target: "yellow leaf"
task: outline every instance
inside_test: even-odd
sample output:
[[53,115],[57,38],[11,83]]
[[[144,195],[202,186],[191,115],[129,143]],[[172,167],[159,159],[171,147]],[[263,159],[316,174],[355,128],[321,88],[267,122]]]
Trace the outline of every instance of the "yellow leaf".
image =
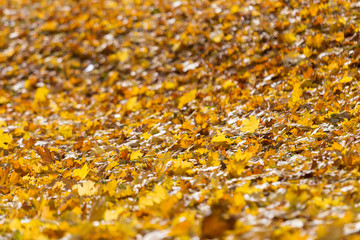
[[237,5],[233,5],[231,8],[230,12],[233,14],[239,12],[240,10],[239,6]]
[[231,144],[232,142],[232,140],[228,138],[226,138],[224,134],[220,133],[217,134],[217,135],[212,138],[211,142],[214,143],[224,143]]
[[9,100],[8,98],[4,96],[0,96],[0,105],[3,104],[10,102],[10,98]]
[[201,155],[204,154],[208,153],[209,151],[209,150],[204,148],[200,148],[196,150],[197,153]]
[[117,57],[120,62],[124,62],[128,60],[129,59],[129,55],[128,50],[124,50],[122,51],[118,51],[117,53]]
[[149,194],[152,196],[153,200],[155,203],[159,203],[163,200],[165,200],[168,196],[167,190],[163,187],[159,185],[155,185],[154,189],[153,194]]
[[139,199],[139,208],[142,209],[147,208],[145,207],[151,206],[155,204],[159,204],[163,201],[168,198],[168,194],[167,190],[163,187],[159,185],[155,185],[153,191],[144,196]]
[[309,11],[312,17],[316,16],[318,12],[319,9],[317,5],[311,5],[309,9]]
[[193,169],[193,164],[194,163],[190,162],[180,159],[174,159],[173,171],[175,175],[178,175],[189,174],[193,173],[192,167]]
[[96,194],[97,193],[97,189],[94,182],[89,180],[90,181],[87,181],[81,185],[79,184],[74,185],[73,187],[74,191],[76,188],[80,196],[91,196]]
[[233,158],[232,157],[228,163],[227,168],[230,175],[230,176],[235,177],[239,177],[244,170],[249,160],[253,157],[254,153],[249,151],[243,152],[242,152],[240,148],[236,153]]
[[51,100],[49,105],[52,110],[56,113],[57,113],[61,110],[60,109],[57,104],[53,101],[52,102]]
[[8,134],[3,133],[3,130],[0,130],[0,148],[4,149],[8,149],[10,144],[12,143],[12,136]]
[[118,186],[116,181],[114,180],[111,181],[107,183],[105,188],[104,190],[109,193],[109,196],[114,196],[116,192],[117,186]]
[[181,239],[188,239],[185,237],[189,236],[191,229],[191,228],[195,226],[195,213],[190,211],[186,211],[182,213],[181,213],[175,217],[172,221],[172,228],[170,234],[169,232],[169,236],[185,236],[182,238],[178,238]]
[[130,160],[137,160],[143,156],[143,153],[141,153],[141,150],[137,150],[139,151],[132,152],[130,158]]
[[9,225],[10,229],[13,231],[19,230],[22,229],[22,225],[20,220],[17,218],[13,218],[15,219],[12,219]]
[[179,102],[178,107],[180,109],[185,105],[195,99],[196,95],[196,89],[193,89],[193,90],[183,95],[183,96],[179,98]]
[[0,53],[0,63],[6,62],[7,61],[7,57],[6,54],[2,53]]
[[49,31],[47,32],[51,31],[49,32],[55,31],[57,30],[58,24],[56,21],[49,21],[51,22],[47,22],[41,26],[41,31]]
[[288,33],[284,34],[284,41],[289,44],[290,44],[296,41],[296,37],[294,33]]
[[46,220],[53,220],[55,219],[54,214],[55,212],[51,210],[49,206],[47,205],[45,205],[39,212],[40,218]]
[[304,126],[311,127],[313,124],[312,117],[310,113],[309,112],[305,112],[305,114],[304,112],[302,118],[297,121],[297,123]]
[[113,84],[119,77],[118,74],[119,76],[118,72],[112,71],[111,71],[108,76],[108,80],[109,84]]
[[222,38],[223,40],[224,34],[222,30],[216,30],[210,33],[210,38],[213,42],[217,43],[221,42]]
[[330,71],[337,70],[339,68],[338,63],[335,61],[331,62],[328,66],[328,68]]
[[332,143],[332,148],[335,150],[342,151],[344,148],[342,145],[337,142],[336,141],[333,145]]
[[137,101],[137,97],[133,97],[129,99],[126,105],[126,109],[130,111],[136,111],[140,109],[141,108],[141,104]]
[[109,209],[105,211],[104,216],[104,220],[107,221],[113,221],[117,220],[120,214],[122,214],[122,213],[127,211],[127,209],[125,208],[123,208],[119,206],[120,207],[118,207],[114,210],[109,210]]
[[324,38],[325,37],[321,34],[320,33],[316,34],[313,38],[313,45],[318,48],[320,48],[322,45]]
[[243,132],[247,132],[251,133],[255,132],[256,129],[258,129],[260,121],[261,120],[259,120],[254,116],[250,116],[250,118],[248,119],[244,119],[243,122],[243,127],[241,127],[241,131]]
[[177,83],[173,82],[165,81],[164,83],[163,81],[162,87],[166,90],[171,90],[176,88],[177,87]]
[[148,140],[151,136],[151,134],[147,132],[146,132],[141,135],[145,140]]
[[341,25],[346,25],[347,22],[345,18],[343,17],[342,17],[338,19],[338,23],[343,24]]
[[339,33],[335,33],[334,36],[336,41],[341,43],[342,42],[344,41],[344,33],[342,32],[337,32]]
[[312,51],[311,48],[309,48],[306,46],[303,50],[304,55],[308,58],[312,55]]
[[64,182],[60,181],[57,181],[53,186],[52,188],[53,190],[58,189],[62,189],[64,186],[65,188],[65,186]]
[[217,152],[210,152],[208,156],[208,158],[206,162],[206,166],[208,167],[219,166],[221,162],[220,163],[219,157],[219,153]]
[[353,78],[349,76],[347,76],[343,77],[340,81],[342,83],[346,83],[351,82]]
[[234,205],[241,209],[246,205],[246,202],[244,198],[242,193],[240,192],[235,192],[233,197],[234,201]]
[[35,93],[35,102],[42,103],[40,102],[45,102],[47,100],[47,96],[49,92],[49,90],[45,87],[41,87],[37,89]]
[[88,173],[90,169],[89,169],[87,164],[86,164],[80,169],[75,169],[73,172],[72,176],[77,179],[79,180],[83,180],[86,176]]
[[229,34],[227,35],[226,35],[224,39],[227,41],[229,41],[234,37],[230,34]]
[[59,126],[59,131],[60,135],[64,137],[64,139],[67,139],[72,137],[72,127],[69,125],[61,125],[63,126]]
[[289,101],[289,107],[292,108],[298,103],[300,102],[302,94],[303,94],[303,89],[302,91],[301,84],[299,83],[295,83],[293,89],[292,95]]
[[253,155],[253,153],[248,151],[244,152],[243,153],[240,149],[236,152],[235,157],[236,161],[247,161],[251,159]]
[[227,80],[224,84],[223,86],[224,90],[227,90],[232,87],[236,86],[236,85],[233,81],[229,80]]

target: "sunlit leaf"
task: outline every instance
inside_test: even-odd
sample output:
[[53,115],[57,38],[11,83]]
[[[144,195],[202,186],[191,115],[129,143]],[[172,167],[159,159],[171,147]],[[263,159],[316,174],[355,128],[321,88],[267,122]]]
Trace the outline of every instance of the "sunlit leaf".
[[97,187],[96,187],[94,182],[89,180],[89,181],[84,182],[81,186],[81,184],[74,185],[73,188],[77,190],[79,194],[79,196],[89,196],[93,195],[97,193]]
[[216,143],[224,143],[231,144],[232,142],[232,140],[228,138],[225,137],[227,136],[223,135],[225,134],[219,133],[213,137],[211,141],[211,142]]
[[258,128],[259,126],[260,120],[258,119],[254,116],[250,116],[250,118],[248,119],[244,119],[243,122],[243,126],[241,127],[241,131],[244,132],[254,133]]
[[81,167],[83,168],[76,169],[74,170],[72,175],[73,177],[78,179],[81,180],[85,178],[88,173],[89,173],[90,169],[89,169],[87,164],[85,164]]
[[188,103],[194,100],[196,96],[196,91],[197,93],[196,89],[194,89],[180,97],[179,100],[178,108],[180,109]]
[[4,131],[0,129],[0,148],[4,149],[8,149],[11,144],[13,141],[12,136],[8,134],[2,132]]
[[35,93],[35,101],[41,103],[41,102],[45,102],[47,100],[47,96],[49,92],[49,90],[45,87],[41,87],[37,89]]

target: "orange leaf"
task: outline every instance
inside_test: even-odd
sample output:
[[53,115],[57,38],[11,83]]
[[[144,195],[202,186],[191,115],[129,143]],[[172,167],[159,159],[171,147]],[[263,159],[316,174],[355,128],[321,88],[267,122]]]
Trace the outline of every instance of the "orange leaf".
[[49,150],[49,149],[45,147],[38,146],[36,147],[35,148],[36,152],[41,156],[40,164],[44,166],[49,164],[55,161],[54,157],[54,153]]

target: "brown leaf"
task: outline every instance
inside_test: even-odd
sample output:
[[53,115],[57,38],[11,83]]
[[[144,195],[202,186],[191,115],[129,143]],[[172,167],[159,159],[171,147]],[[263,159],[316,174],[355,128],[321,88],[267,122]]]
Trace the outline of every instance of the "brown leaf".
[[24,141],[25,147],[25,149],[29,149],[33,147],[36,142],[37,141],[33,138],[31,138],[29,139]]
[[223,216],[218,212],[215,212],[205,217],[202,222],[202,226],[201,231],[202,231],[202,235],[201,239],[205,239],[220,238],[224,235],[225,231],[229,230],[234,229],[234,227],[236,220],[234,217],[226,218]]
[[50,151],[47,147],[42,147],[38,146],[36,147],[35,148],[36,152],[41,156],[40,164],[44,166],[49,164],[55,161],[54,157],[54,153]]

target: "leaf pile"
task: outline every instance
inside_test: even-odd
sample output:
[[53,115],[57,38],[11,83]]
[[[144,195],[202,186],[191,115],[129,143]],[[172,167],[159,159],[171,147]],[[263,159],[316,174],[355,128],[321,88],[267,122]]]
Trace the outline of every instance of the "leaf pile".
[[9,239],[104,239],[188,239],[192,238],[263,239],[354,239],[360,230],[360,172],[360,123],[360,44],[360,4],[356,1],[291,1],[161,0],[72,0],[52,1],[2,0],[0,7],[0,234]]

